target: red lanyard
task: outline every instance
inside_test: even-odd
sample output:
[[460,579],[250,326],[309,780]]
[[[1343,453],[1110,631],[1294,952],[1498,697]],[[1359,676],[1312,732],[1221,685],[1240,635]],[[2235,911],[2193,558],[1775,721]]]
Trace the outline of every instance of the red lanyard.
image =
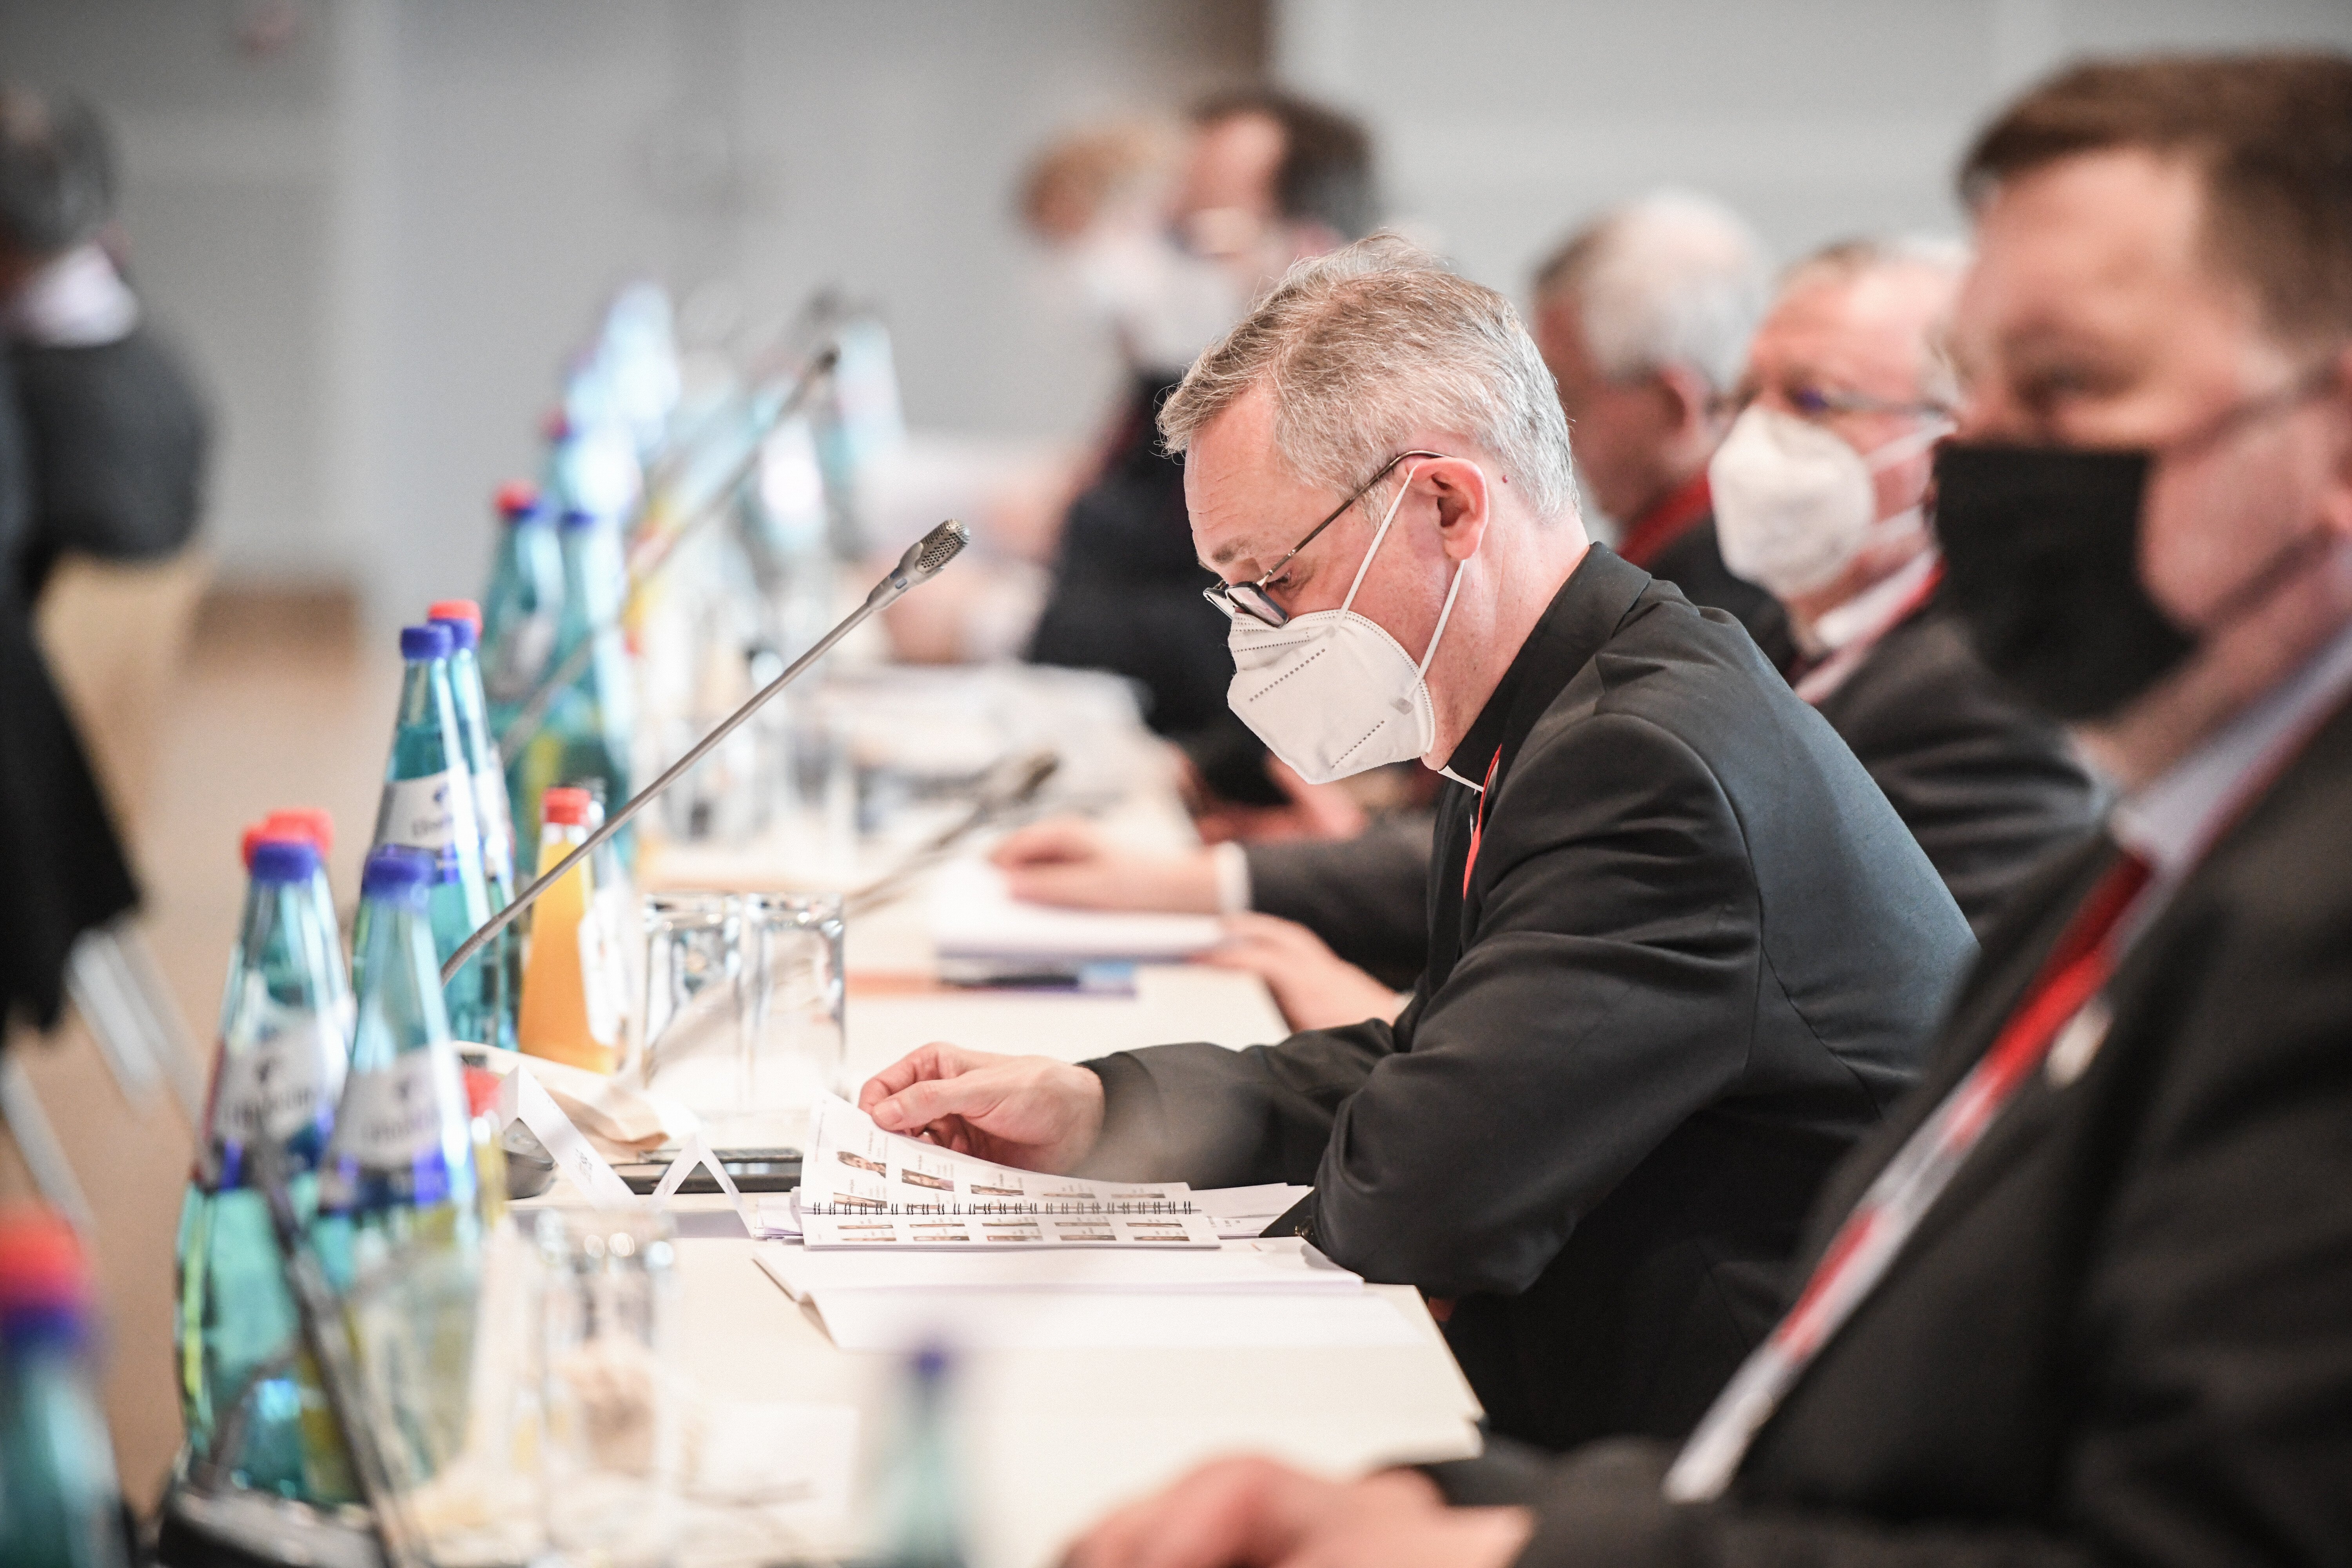
[[1669,1500],[1697,1501],[1719,1496],[1744,1456],[1749,1442],[1803,1370],[1881,1279],[1927,1209],[1939,1196],[1994,1118],[2079,1014],[2087,1027],[2104,1026],[2086,1006],[2105,984],[2115,963],[2113,931],[2150,879],[2147,863],[2126,852],[2082,905],[1995,1042],[1879,1174],[1844,1221],[1790,1310],[1735,1375],[1684,1447],[1664,1484]]
[[[1702,1501],[1719,1496],[1738,1468],[1750,1443],[1799,1375],[1870,1292],[1998,1112],[2063,1038],[2082,1029],[2093,1047],[2105,1027],[2105,1008],[2096,1004],[2117,955],[2114,938],[2151,878],[2147,863],[2126,850],[2085,899],[1991,1047],[1878,1175],[1841,1226],[1790,1311],[1734,1375],[1682,1449],[1663,1487],[1669,1501]],[[2259,801],[2342,704],[2331,702],[2274,742],[2249,773],[2188,858],[2192,866]]]
[[1467,899],[1472,873],[1479,852],[1483,833],[1483,818],[1486,804],[1492,790],[1500,756],[1499,745],[1492,759],[1480,789],[1479,798],[1474,819],[1474,826],[1463,876],[1463,896]]

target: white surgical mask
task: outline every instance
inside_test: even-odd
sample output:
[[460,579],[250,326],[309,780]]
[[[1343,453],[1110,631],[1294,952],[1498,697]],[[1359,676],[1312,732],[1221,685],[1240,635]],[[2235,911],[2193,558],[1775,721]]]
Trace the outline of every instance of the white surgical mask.
[[1133,369],[1149,372],[1181,372],[1237,321],[1248,307],[1226,268],[1181,249],[1158,233],[1104,229],[1084,237],[1066,255],[1068,278],[1089,307],[1112,326]]
[[1409,487],[1412,470],[1408,469],[1339,609],[1297,616],[1277,629],[1244,615],[1233,619],[1227,641],[1237,670],[1229,686],[1229,706],[1276,755],[1309,783],[1326,783],[1385,764],[1422,757],[1435,746],[1435,713],[1425,679],[1458,593],[1466,562],[1456,567],[1429,645],[1418,662],[1383,628],[1350,607]]
[[1883,529],[1910,525],[1916,510],[1879,521],[1873,475],[1929,447],[1951,427],[1939,419],[1861,455],[1832,431],[1793,414],[1757,403],[1741,413],[1709,465],[1709,480],[1720,550],[1730,572],[1783,599],[1816,591],[1832,582]]

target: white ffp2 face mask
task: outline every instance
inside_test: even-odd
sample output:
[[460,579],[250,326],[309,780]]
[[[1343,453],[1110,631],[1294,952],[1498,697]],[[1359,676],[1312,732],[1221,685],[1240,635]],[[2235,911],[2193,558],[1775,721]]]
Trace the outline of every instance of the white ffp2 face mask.
[[1273,752],[1309,783],[1323,784],[1378,766],[1423,756],[1435,745],[1435,710],[1424,677],[1442,637],[1468,563],[1457,565],[1427,648],[1418,663],[1381,626],[1352,611],[1352,603],[1409,487],[1412,470],[1408,469],[1339,609],[1297,616],[1277,629],[1245,616],[1234,618],[1227,641],[1237,669],[1229,686],[1229,706]]
[[1787,411],[1757,404],[1741,412],[1708,468],[1718,542],[1730,572],[1783,599],[1816,591],[1832,582],[1868,543],[1878,521],[1873,475],[1931,445],[1950,428],[1939,420],[1862,455],[1832,431]]

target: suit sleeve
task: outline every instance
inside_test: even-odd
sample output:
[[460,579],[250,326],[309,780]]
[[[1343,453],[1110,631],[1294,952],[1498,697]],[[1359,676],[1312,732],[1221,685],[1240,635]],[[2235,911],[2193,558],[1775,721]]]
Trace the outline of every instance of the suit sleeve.
[[1122,1181],[1179,1180],[1203,1188],[1278,1182],[1311,1184],[1338,1107],[1362,1084],[1374,1064],[1395,1050],[1394,1032],[1387,1021],[1370,1020],[1347,1028],[1302,1032],[1276,1046],[1234,1050],[1204,1042],[1155,1047],[1086,1063],[1104,1084],[1106,1121],[1095,1152],[1075,1173],[1087,1178]]
[[1386,984],[1408,985],[1427,962],[1427,900],[1434,813],[1418,810],[1380,817],[1359,837],[1342,841],[1281,841],[1244,846],[1253,909],[1308,926],[1343,959],[1370,971]]
[[1412,1283],[1440,1295],[1523,1291],[1555,1257],[1580,1219],[1680,1123],[1720,1094],[1745,1068],[1759,979],[1758,899],[1743,837],[1728,801],[1706,765],[1680,740],[1640,717],[1606,713],[1530,741],[1490,807],[1474,882],[1475,927],[1463,956],[1435,992],[1420,995],[1401,1023],[1412,1047],[1371,1060],[1360,1088],[1338,1107],[1317,1176],[1316,1240],[1333,1258],[1375,1280]]

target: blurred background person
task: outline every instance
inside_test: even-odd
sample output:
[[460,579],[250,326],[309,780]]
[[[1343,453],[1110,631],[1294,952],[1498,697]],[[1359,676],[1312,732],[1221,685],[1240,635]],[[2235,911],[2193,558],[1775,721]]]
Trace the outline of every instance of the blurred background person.
[[0,86],[0,315],[23,427],[26,516],[6,562],[76,711],[116,810],[135,818],[153,773],[161,710],[207,573],[189,547],[202,520],[211,421],[185,369],[152,330],[123,273],[121,232],[113,226],[119,178],[108,131],[94,108],[77,98]]
[[1210,98],[1194,110],[1181,169],[1155,233],[1114,200],[1082,243],[1080,268],[1090,293],[1111,303],[1133,370],[1126,399],[1091,482],[1073,500],[1064,523],[1048,597],[1027,651],[1034,662],[1109,670],[1135,680],[1146,694],[1147,721],[1164,736],[1214,736],[1203,756],[1212,786],[1247,804],[1281,805],[1264,775],[1263,755],[1226,711],[1226,621],[1201,597],[1215,578],[1195,559],[1183,500],[1181,459],[1162,451],[1152,418],[1188,365],[1296,260],[1322,254],[1370,232],[1379,216],[1370,138],[1354,120],[1286,92],[1255,89]]
[[1535,336],[1559,388],[1586,498],[1617,525],[1616,549],[1627,561],[1680,587],[1695,604],[1727,610],[1743,622],[1772,663],[1785,669],[1794,653],[1783,610],[1770,595],[1726,570],[1711,517],[1707,464],[1729,423],[1725,405],[1771,288],[1763,247],[1744,221],[1719,201],[1688,193],[1663,190],[1613,209],[1575,232],[1536,272],[1532,313]]
[[1829,246],[1791,268],[1755,337],[1736,401],[1742,410],[1708,468],[1722,557],[1735,574],[1769,592],[1787,606],[1799,653],[1795,689],[1824,714],[1885,792],[1979,934],[2008,898],[2053,850],[2078,841],[2095,826],[2099,792],[2059,724],[2019,702],[1983,666],[1939,593],[1943,565],[1922,509],[1929,488],[1933,444],[1950,431],[1959,387],[1940,345],[1967,258],[1958,245],[1864,239]]

